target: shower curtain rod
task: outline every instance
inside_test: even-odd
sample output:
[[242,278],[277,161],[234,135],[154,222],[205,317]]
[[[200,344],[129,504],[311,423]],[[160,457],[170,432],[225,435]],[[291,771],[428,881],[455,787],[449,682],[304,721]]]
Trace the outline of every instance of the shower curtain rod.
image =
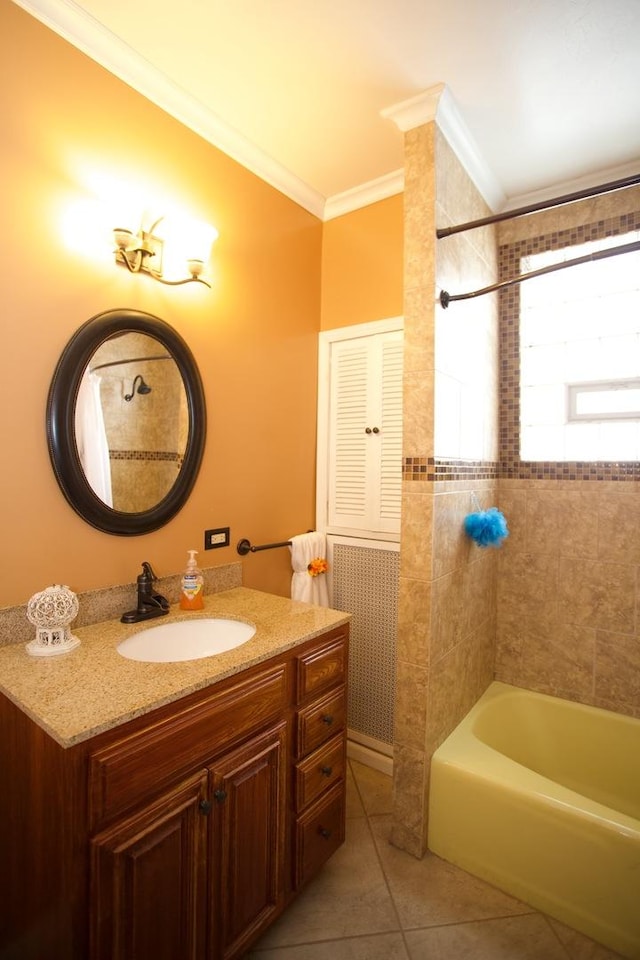
[[174,359],[169,355],[155,355],[153,356],[148,356],[133,358],[129,358],[116,361],[106,362],[93,367],[90,372],[92,373],[100,369],[124,364],[160,360],[167,360]]
[[597,186],[525,206],[454,226],[435,230],[437,238],[441,239],[457,233],[509,219],[513,219],[522,216],[569,203],[626,188],[640,183],[640,173]]
[[630,252],[640,251],[640,240],[629,243],[584,255],[570,260],[546,266],[510,279],[504,280],[478,290],[464,294],[453,295],[444,290],[441,291],[439,297],[441,306],[446,309],[451,301],[464,300],[479,296],[517,284],[529,279],[544,275],[562,269]]

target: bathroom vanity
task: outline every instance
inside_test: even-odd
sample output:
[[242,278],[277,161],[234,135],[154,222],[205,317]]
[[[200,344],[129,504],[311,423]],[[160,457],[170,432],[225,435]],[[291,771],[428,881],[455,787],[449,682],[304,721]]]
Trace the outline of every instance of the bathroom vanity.
[[241,958],[344,840],[348,615],[240,588],[207,598],[204,613],[254,621],[257,634],[241,648],[205,660],[155,664],[130,662],[116,652],[118,642],[137,628],[109,622],[75,631],[83,643],[74,653],[37,663],[21,646],[0,649],[0,750],[3,784],[0,794],[0,851],[6,879],[0,930],[0,958],[39,960],[46,956],[77,960],[227,960]]

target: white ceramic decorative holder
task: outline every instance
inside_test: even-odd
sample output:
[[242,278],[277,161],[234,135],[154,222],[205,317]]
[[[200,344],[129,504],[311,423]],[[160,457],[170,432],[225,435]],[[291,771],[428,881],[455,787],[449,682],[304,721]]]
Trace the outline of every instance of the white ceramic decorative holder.
[[31,597],[27,605],[27,619],[36,626],[36,638],[27,644],[27,652],[34,656],[52,656],[68,652],[80,644],[80,640],[71,634],[68,626],[78,614],[79,606],[77,596],[65,585],[53,585]]

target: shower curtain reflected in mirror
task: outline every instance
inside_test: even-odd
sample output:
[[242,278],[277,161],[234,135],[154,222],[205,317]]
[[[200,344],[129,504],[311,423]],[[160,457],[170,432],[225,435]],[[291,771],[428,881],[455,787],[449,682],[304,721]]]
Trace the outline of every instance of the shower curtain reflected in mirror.
[[98,497],[108,506],[113,506],[111,475],[109,452],[100,394],[100,377],[86,369],[80,384],[75,411],[75,437],[78,454],[86,479]]

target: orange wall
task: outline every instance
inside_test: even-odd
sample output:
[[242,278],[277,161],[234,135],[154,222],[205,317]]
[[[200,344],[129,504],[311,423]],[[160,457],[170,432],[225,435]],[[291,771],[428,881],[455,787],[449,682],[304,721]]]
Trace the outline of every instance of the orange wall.
[[326,222],[323,233],[321,329],[325,330],[390,317],[403,315],[403,196],[400,194]]
[[[202,549],[204,528],[230,525],[232,546],[199,555],[206,566],[238,560],[234,544],[243,536],[257,543],[283,539],[314,525],[317,332],[320,328],[321,222],[162,112],[12,3],[0,0],[0,95],[3,130],[0,172],[3,211],[0,256],[2,303],[2,367],[0,403],[2,454],[0,606],[19,604],[49,584],[62,581],[78,591],[133,581],[146,558],[162,576],[180,571],[188,548]],[[93,529],[70,509],[55,481],[47,453],[45,423],[47,392],[58,357],[74,331],[90,317],[118,306],[149,311],[171,324],[189,343],[202,373],[208,410],[208,431],[204,462],[189,503],[166,527],[147,536],[113,537]],[[212,254],[213,291],[198,285],[170,288],[114,267],[112,260],[113,211],[105,211],[105,179],[147,185],[150,196],[161,196],[216,226],[220,235]],[[283,550],[249,556],[244,562],[244,584],[286,595],[290,581],[289,553]]]
[[[36,591],[53,582],[65,582],[78,592],[133,581],[144,558],[151,561],[160,576],[180,571],[188,548],[201,549],[205,527],[231,526],[231,547],[199,554],[203,566],[238,561],[235,544],[243,536],[256,543],[285,539],[314,525],[317,331],[402,314],[402,196],[395,196],[324,224],[150,103],[9,1],[0,0],[0,99],[3,128],[0,167],[3,215],[0,242],[3,372],[0,382],[0,435],[4,454],[0,495],[1,544],[0,607],[23,603]],[[90,527],[68,506],[54,479],[46,447],[45,414],[49,385],[59,355],[76,329],[92,316],[118,306],[148,311],[171,324],[189,343],[202,373],[208,411],[207,441],[203,466],[187,505],[168,525],[152,534],[134,538],[109,536]],[[133,191],[137,203],[159,216],[169,203],[215,225],[220,235],[213,248],[211,271],[215,280],[212,291],[198,285],[170,288],[114,267],[111,229],[121,217],[109,200],[109,184],[116,182]],[[288,550],[276,550],[248,556],[243,562],[244,584],[287,595],[291,576]]]

